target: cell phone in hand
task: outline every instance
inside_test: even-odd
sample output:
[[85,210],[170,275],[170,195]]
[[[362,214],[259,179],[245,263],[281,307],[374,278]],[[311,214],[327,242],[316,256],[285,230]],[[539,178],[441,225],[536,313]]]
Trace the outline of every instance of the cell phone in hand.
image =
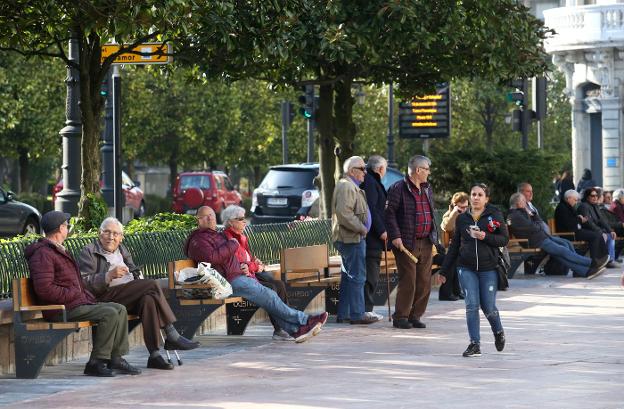
[[481,231],[479,227],[475,225],[470,225],[467,230],[467,231],[472,238],[476,238],[476,233]]

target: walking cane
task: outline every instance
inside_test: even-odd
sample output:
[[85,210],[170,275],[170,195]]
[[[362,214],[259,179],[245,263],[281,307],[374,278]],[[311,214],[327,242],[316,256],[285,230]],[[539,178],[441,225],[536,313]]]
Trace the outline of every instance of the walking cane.
[[387,256],[388,248],[387,243],[387,239],[385,239],[384,242],[385,250],[384,254],[385,270],[387,282],[387,290],[388,312],[388,319],[390,323],[392,320],[391,316],[390,297],[390,280],[388,266]]
[[[183,364],[177,351],[178,350],[173,350],[173,351],[176,356],[178,363],[179,367],[180,366]],[[169,351],[167,350],[165,350],[168,362],[171,363],[172,363],[171,357]],[[160,335],[164,345],[165,342],[165,339],[161,331]]]

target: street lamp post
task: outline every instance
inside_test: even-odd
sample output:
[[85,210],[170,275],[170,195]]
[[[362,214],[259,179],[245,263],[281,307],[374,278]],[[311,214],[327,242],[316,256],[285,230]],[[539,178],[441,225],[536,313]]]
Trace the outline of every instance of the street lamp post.
[[[62,170],[63,190],[57,194],[55,210],[77,215],[80,196],[81,156],[81,137],[82,133],[81,114],[79,103],[80,97],[79,70],[68,64],[67,69],[66,85],[67,89],[66,106],[66,118],[65,127],[61,129],[59,133],[62,138],[63,153]],[[79,47],[75,32],[71,32],[69,43],[68,60],[79,64]]]
[[388,86],[388,123],[387,146],[387,161],[389,167],[396,168],[397,166],[394,155],[394,139],[393,134],[394,112],[394,108],[393,85],[391,81]]

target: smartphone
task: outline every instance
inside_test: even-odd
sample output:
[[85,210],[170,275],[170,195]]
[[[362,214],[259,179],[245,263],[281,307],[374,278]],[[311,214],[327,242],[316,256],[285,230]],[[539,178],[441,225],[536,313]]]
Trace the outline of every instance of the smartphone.
[[467,231],[471,237],[476,238],[475,235],[475,233],[480,231],[480,229],[478,226],[474,225],[470,225],[467,230]]

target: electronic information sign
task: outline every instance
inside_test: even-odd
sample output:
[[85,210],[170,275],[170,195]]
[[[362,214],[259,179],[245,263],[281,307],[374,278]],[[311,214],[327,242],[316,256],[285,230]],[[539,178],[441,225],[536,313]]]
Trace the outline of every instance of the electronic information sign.
[[450,85],[444,84],[438,87],[435,94],[427,95],[415,98],[409,102],[403,102],[399,104],[399,138],[444,138],[450,136],[451,111],[450,102]]

